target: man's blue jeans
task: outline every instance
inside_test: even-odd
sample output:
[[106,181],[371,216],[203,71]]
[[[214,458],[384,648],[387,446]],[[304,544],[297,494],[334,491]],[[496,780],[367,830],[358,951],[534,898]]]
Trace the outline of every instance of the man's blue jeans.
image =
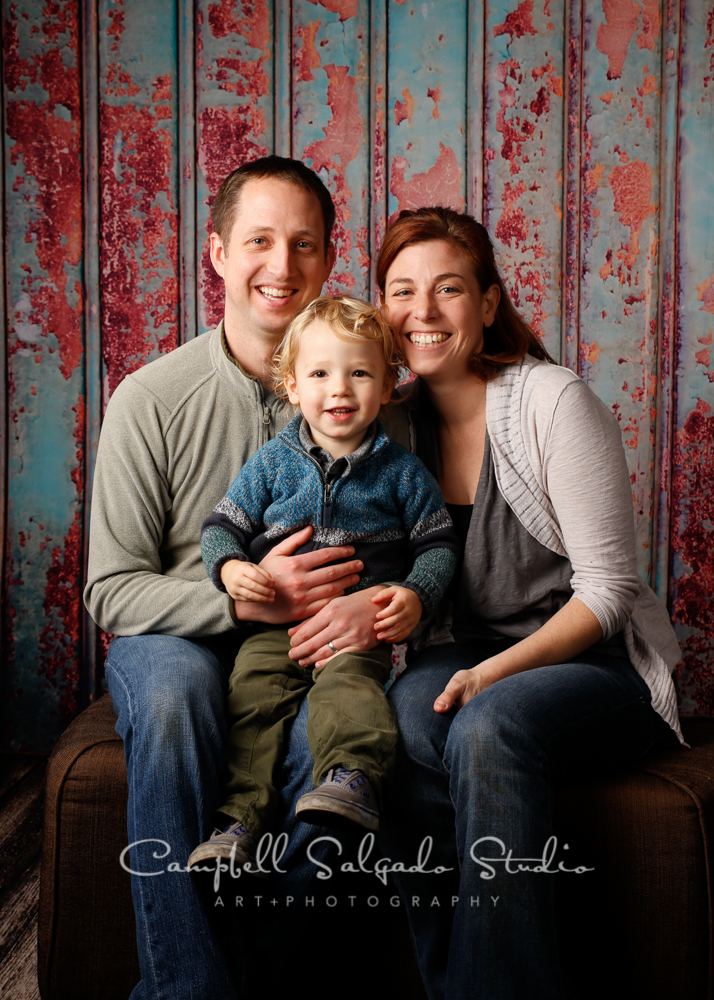
[[[267,885],[242,875],[222,897],[230,902],[216,910],[201,892],[194,874],[164,870],[174,861],[184,869],[189,855],[213,830],[213,814],[220,804],[225,728],[224,706],[228,679],[239,642],[238,632],[203,642],[153,634],[113,640],[106,662],[106,676],[125,750],[129,783],[128,842],[135,845],[125,862],[135,872],[163,874],[131,875],[142,980],[132,993],[132,1000],[171,1000],[203,998],[234,1000],[240,996],[244,972],[240,920],[230,906],[237,893],[251,894]],[[291,730],[284,766],[286,785],[281,791],[281,828],[290,834],[289,847],[280,864],[290,872],[279,879],[281,892],[299,899],[317,869],[303,857],[305,844],[326,831],[293,821],[293,806],[299,796],[312,787],[312,760],[306,736],[307,701]]]
[[[441,874],[403,873],[394,876],[409,917],[417,959],[431,1000],[546,1000],[560,1000],[566,996],[559,968],[554,921],[555,879],[588,878],[587,874],[507,871],[504,860],[488,866],[473,859],[501,858],[511,849],[513,859],[540,859],[552,834],[552,784],[587,771],[626,764],[640,757],[668,727],[651,707],[650,691],[626,658],[585,652],[567,664],[542,667],[504,679],[481,692],[459,711],[441,715],[433,711],[434,701],[456,670],[468,668],[491,654],[472,646],[450,644],[429,648],[415,658],[389,691],[399,723],[397,772],[386,800],[380,833],[382,850],[391,860],[413,865],[422,840],[433,837],[433,850],[425,867],[431,871],[439,865],[452,870]],[[570,870],[583,863],[574,844],[559,846],[551,869],[560,861]]]

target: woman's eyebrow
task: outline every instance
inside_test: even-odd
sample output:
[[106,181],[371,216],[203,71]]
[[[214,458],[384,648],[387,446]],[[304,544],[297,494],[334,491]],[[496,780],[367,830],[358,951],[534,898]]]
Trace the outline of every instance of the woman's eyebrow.
[[[435,276],[434,281],[435,282],[453,278],[459,278],[463,279],[463,274],[456,272],[446,272]],[[399,283],[414,284],[414,279],[407,277],[395,277],[389,283],[390,288],[394,283]]]

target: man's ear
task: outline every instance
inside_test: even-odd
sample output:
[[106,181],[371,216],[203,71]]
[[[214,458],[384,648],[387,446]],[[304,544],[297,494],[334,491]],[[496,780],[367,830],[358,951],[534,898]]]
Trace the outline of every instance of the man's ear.
[[288,396],[289,402],[293,405],[299,405],[299,398],[297,392],[297,387],[296,382],[292,373],[288,373],[285,378],[285,386]]
[[224,278],[225,262],[226,252],[220,235],[216,232],[212,232],[210,236],[210,256],[212,264],[215,270],[220,277]]

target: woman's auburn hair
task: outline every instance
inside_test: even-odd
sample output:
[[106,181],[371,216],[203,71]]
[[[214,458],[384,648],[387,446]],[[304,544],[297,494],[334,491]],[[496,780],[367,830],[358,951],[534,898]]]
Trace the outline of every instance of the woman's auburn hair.
[[543,346],[538,336],[514,308],[496,264],[493,245],[485,228],[470,215],[446,207],[436,206],[401,211],[396,222],[388,229],[379,252],[376,269],[376,278],[382,302],[386,303],[385,288],[387,273],[400,252],[407,247],[426,242],[438,241],[450,244],[471,262],[480,289],[483,295],[495,284],[500,289],[500,299],[492,326],[484,328],[484,350],[473,357],[471,366],[478,376],[487,381],[493,379],[502,367],[520,360],[527,354],[555,363]]

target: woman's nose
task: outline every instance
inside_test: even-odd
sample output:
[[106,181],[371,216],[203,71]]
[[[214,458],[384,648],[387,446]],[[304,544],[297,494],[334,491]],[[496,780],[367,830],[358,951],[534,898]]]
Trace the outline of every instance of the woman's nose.
[[416,294],[414,301],[414,317],[420,321],[427,321],[434,318],[437,314],[438,310],[436,299],[431,292],[425,291]]

